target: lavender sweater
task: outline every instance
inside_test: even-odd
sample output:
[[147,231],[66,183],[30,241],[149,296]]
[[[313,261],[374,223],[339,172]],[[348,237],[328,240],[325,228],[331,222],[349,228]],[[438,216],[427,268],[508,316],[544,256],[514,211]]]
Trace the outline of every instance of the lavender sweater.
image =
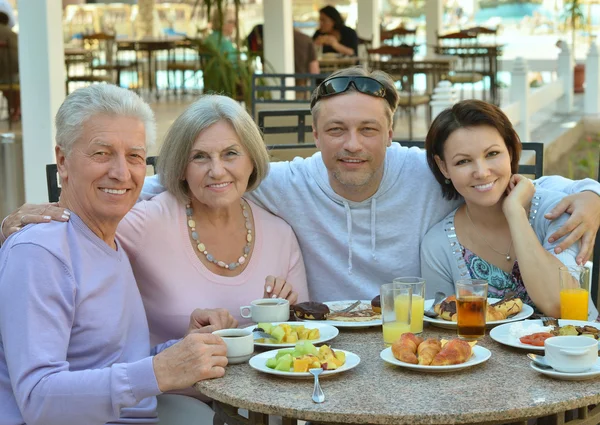
[[9,238],[0,251],[0,425],[32,424],[144,424],[157,422],[155,395],[160,394],[153,369],[147,321],[139,292],[127,257],[122,249],[113,250],[94,234],[76,214],[66,223],[53,222],[45,225],[30,225]]

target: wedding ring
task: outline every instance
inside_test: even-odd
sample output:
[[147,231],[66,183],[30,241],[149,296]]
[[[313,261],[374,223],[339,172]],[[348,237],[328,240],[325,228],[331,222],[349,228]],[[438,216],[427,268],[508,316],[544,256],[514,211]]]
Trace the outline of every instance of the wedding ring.
[[27,215],[23,215],[22,217],[21,215],[20,221],[20,225],[23,226],[25,225],[24,220],[24,219],[26,216]]

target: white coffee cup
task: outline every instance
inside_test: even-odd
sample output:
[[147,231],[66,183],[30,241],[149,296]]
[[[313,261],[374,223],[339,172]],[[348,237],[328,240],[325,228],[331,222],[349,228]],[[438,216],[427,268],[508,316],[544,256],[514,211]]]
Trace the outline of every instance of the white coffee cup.
[[243,329],[223,329],[212,332],[212,333],[221,337],[227,346],[227,352],[228,364],[236,364],[245,362],[252,357],[254,350],[254,337],[251,330]]
[[593,338],[581,336],[557,336],[546,339],[544,344],[545,348],[545,356],[546,362],[558,372],[573,373],[585,372],[590,369],[596,364],[598,357],[598,342]]
[[250,306],[244,306],[240,307],[240,313],[243,318],[251,318],[251,320],[257,323],[262,322],[284,322],[289,320],[290,311],[289,308],[289,301],[279,298],[266,298],[262,299],[259,299],[252,301]]

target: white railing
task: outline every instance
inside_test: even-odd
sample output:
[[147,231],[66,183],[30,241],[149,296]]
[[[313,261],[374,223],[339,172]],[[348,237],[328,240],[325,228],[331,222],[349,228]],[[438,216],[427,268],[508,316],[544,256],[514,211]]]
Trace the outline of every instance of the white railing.
[[[502,107],[502,109],[514,125],[522,141],[526,142],[531,140],[531,117],[541,110],[553,105],[558,114],[570,114],[573,110],[573,101],[574,61],[569,46],[563,40],[559,44],[561,50],[552,68],[547,70],[557,71],[558,79],[542,87],[535,89],[530,89],[528,75],[530,69],[526,60],[521,57],[514,59],[511,74],[510,103]],[[586,62],[586,71],[584,109],[584,113],[588,115],[600,115],[600,54],[596,44],[592,41]],[[432,110],[432,118],[436,117],[441,111],[453,105],[457,100],[455,93],[450,83],[442,80],[435,89],[431,104]]]

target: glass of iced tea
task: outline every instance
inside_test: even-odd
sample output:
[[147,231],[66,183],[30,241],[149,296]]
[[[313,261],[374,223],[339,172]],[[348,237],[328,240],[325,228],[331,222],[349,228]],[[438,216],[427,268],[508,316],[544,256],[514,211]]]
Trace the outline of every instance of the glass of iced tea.
[[588,321],[588,308],[590,277],[590,272],[589,268],[582,266],[563,266],[559,268],[560,296],[561,319],[567,319]]
[[471,340],[478,339],[485,335],[488,284],[486,280],[470,279],[463,279],[455,281],[455,287],[457,302],[457,331],[460,338]]

